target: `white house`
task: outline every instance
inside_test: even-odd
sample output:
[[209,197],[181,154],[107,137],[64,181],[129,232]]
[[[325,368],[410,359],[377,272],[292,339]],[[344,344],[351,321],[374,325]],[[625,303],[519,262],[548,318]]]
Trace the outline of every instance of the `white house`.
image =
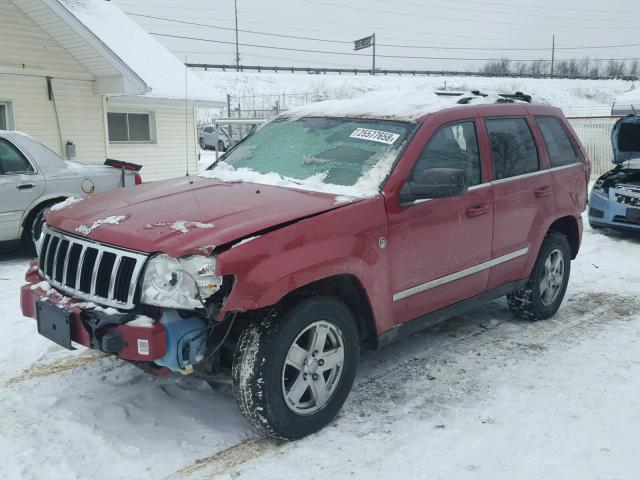
[[0,0],[0,129],[15,129],[24,131],[44,143],[65,158],[73,157],[73,148],[66,148],[67,143],[75,145],[76,160],[102,164],[107,157],[143,164],[142,174],[145,181],[184,175],[186,168],[195,171],[197,160],[196,108],[223,106],[222,94],[212,91],[171,53],[112,3],[106,0]]

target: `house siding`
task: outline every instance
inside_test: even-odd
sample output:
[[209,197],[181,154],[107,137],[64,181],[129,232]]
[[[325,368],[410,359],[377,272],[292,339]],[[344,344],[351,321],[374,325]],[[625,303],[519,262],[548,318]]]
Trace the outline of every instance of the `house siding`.
[[[109,157],[125,161],[142,164],[143,168],[141,172],[144,182],[183,176],[185,175],[188,160],[189,172],[195,172],[197,164],[196,155],[196,134],[193,107],[186,110],[184,106],[164,105],[154,105],[116,102],[107,100],[108,111],[115,112],[153,112],[155,116],[156,143],[109,143]],[[184,137],[188,135],[188,148]]]
[[[78,80],[63,80],[53,78],[52,85],[57,107],[63,144],[71,140],[76,146],[76,160],[92,163],[103,163],[106,157],[106,147],[104,133],[104,122],[101,97],[93,93],[93,82]],[[46,78],[17,75],[0,75],[0,101],[8,101],[12,103],[15,129],[25,132],[42,142],[54,151],[64,157],[59,135],[53,102],[49,100]]]
[[[94,78],[92,74],[44,31],[8,0],[0,0],[0,44],[3,52],[0,64],[0,101],[8,101],[12,103],[14,129],[26,132],[62,156],[65,143],[71,140],[76,146],[77,160],[95,163],[105,162],[106,154],[102,98],[94,93]],[[53,103],[49,98],[46,77],[50,77],[57,108],[62,138],[61,142]]]

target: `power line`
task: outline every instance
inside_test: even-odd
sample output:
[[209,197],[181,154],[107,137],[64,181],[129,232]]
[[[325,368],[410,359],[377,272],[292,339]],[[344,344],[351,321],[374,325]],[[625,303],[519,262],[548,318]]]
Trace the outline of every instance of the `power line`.
[[[565,16],[535,14],[520,12],[511,12],[499,11],[475,8],[461,7],[457,7],[446,5],[442,5],[410,2],[406,1],[397,1],[393,0],[393,5],[401,4],[404,5],[442,9],[448,10],[468,12],[476,12],[494,15],[504,15],[521,17],[544,18],[566,20],[573,20],[602,22],[613,23],[638,23],[634,20],[621,20],[613,19],[593,18],[577,17],[573,16],[569,17]],[[382,3],[387,3],[386,0],[373,0]],[[459,2],[462,3],[472,3],[477,6],[477,3],[469,2]],[[490,5],[490,3],[482,3],[486,5]],[[500,4],[499,5],[504,6],[504,4]]]
[[[261,45],[245,43],[241,43],[240,46],[249,47],[290,51],[309,53],[315,53],[350,56],[367,57],[371,56],[368,54],[361,54],[349,52],[341,52],[322,50],[317,50],[287,47],[282,47],[267,45]],[[472,58],[450,57],[436,57],[418,56],[396,55],[377,55],[377,57],[384,58],[413,59],[438,60],[469,61],[493,61],[502,60],[499,58]],[[214,43],[235,45],[235,42],[217,40],[186,36],[149,32],[152,35],[164,37]],[[635,60],[637,58],[594,58],[593,61],[606,61],[610,60],[623,61]],[[551,60],[537,59],[511,59],[509,60],[524,62],[534,62],[541,61],[548,62]],[[555,61],[572,60],[570,59],[558,59]]]
[[[331,43],[346,44],[353,44],[353,41],[346,41],[326,39],[291,35],[270,33],[252,30],[238,29],[239,32],[270,36],[284,38],[319,41]],[[198,26],[224,30],[235,31],[235,28],[217,26],[215,25],[180,20],[168,18],[134,13],[125,11],[127,14],[135,16],[167,21],[194,26]]]
[[[465,46],[459,47],[447,47],[403,44],[389,44],[377,42],[377,46],[396,48],[425,49],[436,50],[464,50],[487,51],[547,51],[550,49],[541,47],[535,48],[509,47],[469,47]],[[340,44],[353,44],[352,41],[335,40],[331,39],[280,34],[253,30],[239,29],[240,32],[275,37],[315,41]],[[234,28],[181,20],[166,17],[162,17],[135,13],[131,12],[124,12],[130,15],[188,25],[230,31],[234,31]],[[640,43],[635,44],[604,45],[592,46],[556,47],[556,50],[578,50],[601,49],[639,47]]]
[[[444,37],[473,39],[474,41],[481,40],[516,43],[546,45],[546,42],[534,41],[525,41],[518,39],[513,39],[490,37],[482,37],[475,35],[464,35],[448,33],[429,32],[403,29],[397,29],[380,26],[371,25],[369,28],[376,31],[386,31],[417,34],[423,36],[434,36],[440,38]],[[244,16],[251,15],[263,17],[267,17],[284,20],[293,20],[297,22],[304,22],[316,24],[320,23],[334,26],[353,28],[353,24],[333,22],[314,19],[312,20],[305,18],[278,15],[274,15],[258,12],[249,12],[239,11]],[[286,25],[278,24],[271,24],[274,26],[306,31],[315,31],[343,36],[352,35],[339,32],[322,30],[306,27],[294,27],[290,23]],[[259,25],[263,26],[265,24],[264,20],[257,22],[244,20],[244,23]],[[193,17],[175,17],[185,19],[186,18],[190,19]],[[175,7],[166,7],[170,9]]]
[[[315,0],[301,0],[308,3],[350,9],[360,11],[365,11],[369,13],[382,13],[386,15],[394,15],[404,17],[413,17],[469,23],[478,24],[478,19],[468,19],[452,17],[446,17],[431,15],[422,15],[414,13],[409,15],[402,13],[392,11],[367,8]],[[546,28],[572,28],[576,29],[593,28],[602,28],[602,25],[556,25],[542,24],[524,23],[506,22],[482,19],[482,23],[489,24]],[[630,29],[637,30],[637,27],[616,27],[619,29]]]

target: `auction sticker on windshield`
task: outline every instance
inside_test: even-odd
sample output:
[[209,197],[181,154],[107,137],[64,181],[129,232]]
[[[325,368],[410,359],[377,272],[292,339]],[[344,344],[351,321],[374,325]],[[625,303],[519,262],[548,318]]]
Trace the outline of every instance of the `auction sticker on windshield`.
[[354,138],[372,141],[391,145],[401,136],[394,133],[376,130],[361,128],[357,128],[349,137]]

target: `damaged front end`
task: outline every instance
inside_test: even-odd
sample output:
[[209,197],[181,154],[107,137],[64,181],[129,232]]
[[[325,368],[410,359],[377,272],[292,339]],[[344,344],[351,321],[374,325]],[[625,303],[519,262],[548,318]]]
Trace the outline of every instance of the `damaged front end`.
[[623,230],[640,231],[640,117],[632,114],[617,121],[613,128],[612,133],[613,162],[616,166],[596,180],[590,195],[588,220],[592,227],[597,228],[605,227]]
[[137,364],[154,374],[165,374],[171,372],[192,373],[195,365],[206,360],[210,372],[220,362],[211,350],[211,345],[217,345],[231,322],[220,313],[233,286],[234,277],[216,275],[215,257],[198,255],[176,258],[162,254],[150,255],[104,245],[62,232],[45,226],[39,245],[39,260],[34,261],[25,278],[28,283],[21,288],[22,313],[37,320],[39,333],[66,348],[73,349],[75,344],[109,353]]

